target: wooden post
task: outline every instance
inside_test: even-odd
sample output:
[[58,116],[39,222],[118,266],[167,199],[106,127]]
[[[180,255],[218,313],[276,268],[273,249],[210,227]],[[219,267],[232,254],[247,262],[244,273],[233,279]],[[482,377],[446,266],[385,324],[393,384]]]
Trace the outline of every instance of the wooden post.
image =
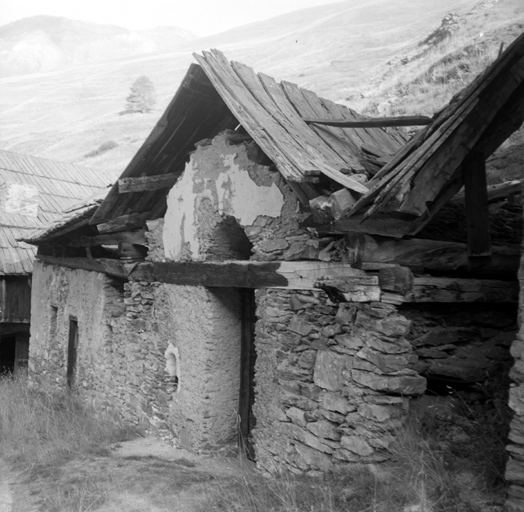
[[485,159],[482,153],[478,152],[471,152],[464,161],[462,166],[463,170],[465,197],[466,219],[468,238],[468,258],[491,257],[491,242],[489,218],[488,201]]

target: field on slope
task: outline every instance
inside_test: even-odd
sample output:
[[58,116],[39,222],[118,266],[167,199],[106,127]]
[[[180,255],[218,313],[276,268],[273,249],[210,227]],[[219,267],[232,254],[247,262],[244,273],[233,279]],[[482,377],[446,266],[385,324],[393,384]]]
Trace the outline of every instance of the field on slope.
[[[146,137],[173,95],[193,58],[191,52],[214,47],[221,49],[229,58],[241,61],[264,73],[299,84],[335,101],[357,98],[375,86],[388,69],[396,67],[394,63],[416,49],[418,43],[439,27],[443,17],[450,11],[465,16],[478,2],[474,0],[441,0],[437,3],[432,0],[350,0],[321,7],[306,9],[187,43],[177,52],[147,55],[102,63],[78,66],[51,73],[14,76],[0,80],[0,146],[6,149],[55,159],[82,163],[91,167],[122,170]],[[121,115],[131,83],[140,75],[147,75],[155,85],[158,99],[156,109],[148,114]],[[504,16],[506,4],[517,4],[520,0],[481,1],[490,16]]]

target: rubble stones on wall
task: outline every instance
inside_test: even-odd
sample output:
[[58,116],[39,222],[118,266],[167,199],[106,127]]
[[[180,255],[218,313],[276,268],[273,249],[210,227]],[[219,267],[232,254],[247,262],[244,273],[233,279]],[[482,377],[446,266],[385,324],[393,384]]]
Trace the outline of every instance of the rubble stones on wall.
[[522,510],[524,502],[524,325],[523,321],[524,315],[524,257],[521,257],[521,262],[519,272],[520,291],[518,315],[519,328],[518,333],[511,346],[510,352],[514,359],[514,364],[510,372],[510,376],[513,382],[509,391],[509,404],[514,413],[510,424],[509,441],[507,448],[509,456],[506,468],[505,478],[509,485],[506,507],[508,511],[515,512]]
[[405,368],[405,362],[417,359],[407,338],[411,322],[398,313],[393,306],[381,303],[359,304],[343,303],[334,305],[322,291],[258,290],[257,295],[256,351],[256,398],[254,409],[257,423],[253,433],[257,463],[260,468],[273,473],[283,470],[314,476],[347,463],[384,461],[388,458],[387,448],[393,431],[402,425],[407,415],[409,397],[424,393],[426,381],[415,370]]
[[257,163],[260,159],[252,159],[251,147],[254,143],[229,144],[227,133],[221,133],[207,144],[198,146],[179,181],[172,189],[169,195],[163,235],[165,254],[161,256],[156,250],[158,237],[153,236],[150,241],[156,262],[165,259],[176,261],[203,260],[248,259],[264,261],[277,260],[304,260],[317,259],[329,261],[337,257],[337,248],[333,237],[318,238],[315,232],[299,226],[308,214],[302,211],[296,195],[274,167]]
[[517,334],[517,327],[515,323],[516,311],[511,305],[497,306],[498,305],[472,304],[451,305],[443,304],[425,304],[422,308],[415,305],[405,305],[400,308],[401,313],[412,321],[412,330],[407,338],[413,346],[419,360],[409,365],[429,379],[441,379],[467,383],[483,381],[491,374],[497,371],[507,371],[512,361],[509,349]]

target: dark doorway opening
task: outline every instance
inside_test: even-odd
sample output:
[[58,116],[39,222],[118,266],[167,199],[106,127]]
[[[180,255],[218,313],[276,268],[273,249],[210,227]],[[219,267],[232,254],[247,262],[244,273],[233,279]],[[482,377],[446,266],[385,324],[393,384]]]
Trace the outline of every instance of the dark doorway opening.
[[15,368],[16,352],[16,336],[12,335],[8,336],[0,336],[0,375],[5,374],[12,374]]
[[256,309],[255,294],[253,289],[240,289],[241,305],[241,367],[239,412],[240,422],[239,443],[242,450],[250,460],[255,460],[254,450],[251,433],[255,425],[256,421],[253,411],[253,405],[255,400],[254,385],[256,354],[254,341],[255,337]]

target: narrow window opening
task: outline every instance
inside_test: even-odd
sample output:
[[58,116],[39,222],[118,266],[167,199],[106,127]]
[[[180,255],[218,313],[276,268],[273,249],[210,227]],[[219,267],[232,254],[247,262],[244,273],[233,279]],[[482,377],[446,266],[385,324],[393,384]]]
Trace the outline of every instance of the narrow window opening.
[[57,326],[58,308],[54,306],[51,306],[50,318],[49,333],[49,341],[52,345],[55,342],[56,338],[57,330]]
[[166,359],[166,365],[165,369],[167,373],[166,380],[167,388],[167,392],[171,393],[180,391],[180,377],[179,354],[178,348],[171,343],[170,343],[164,354]]
[[67,363],[67,384],[69,388],[73,387],[75,382],[77,362],[78,336],[78,323],[76,318],[70,316],[69,325],[69,329]]

